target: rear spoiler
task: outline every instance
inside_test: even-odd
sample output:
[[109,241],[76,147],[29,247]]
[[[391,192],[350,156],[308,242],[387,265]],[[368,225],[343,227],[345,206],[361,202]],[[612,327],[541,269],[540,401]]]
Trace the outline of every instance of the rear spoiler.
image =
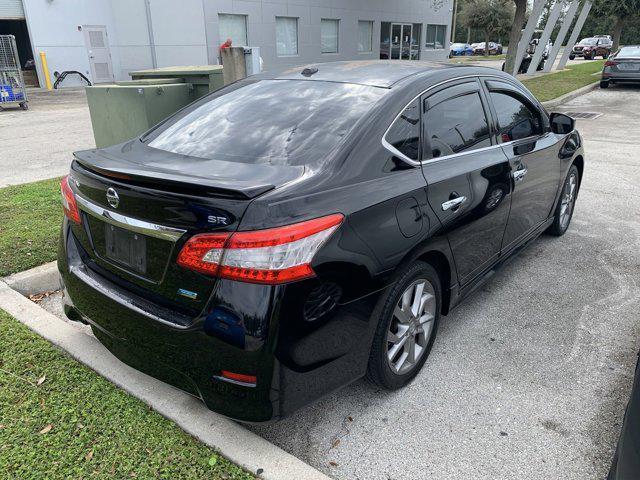
[[105,177],[114,181],[137,186],[185,194],[207,194],[211,196],[249,200],[276,188],[274,184],[244,184],[237,182],[232,186],[225,182],[200,176],[184,175],[174,171],[167,171],[157,167],[152,168],[134,163],[108,155],[104,151],[94,150],[74,152],[74,159],[71,168],[81,173]]

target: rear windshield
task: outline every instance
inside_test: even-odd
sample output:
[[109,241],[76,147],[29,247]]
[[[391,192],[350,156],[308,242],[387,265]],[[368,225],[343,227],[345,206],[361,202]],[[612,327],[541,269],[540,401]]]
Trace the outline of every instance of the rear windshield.
[[620,51],[616,56],[616,58],[620,58],[631,57],[640,58],[640,46],[629,46],[627,47],[622,47]]
[[365,115],[387,90],[381,88],[349,84],[313,81],[264,80],[241,87],[203,103],[187,114],[170,123],[147,143],[150,147],[185,155],[203,158],[254,164],[302,165],[316,162],[336,147],[359,119]]
[[588,39],[584,39],[579,42],[580,45],[596,45],[597,41],[597,39],[593,38],[586,38]]

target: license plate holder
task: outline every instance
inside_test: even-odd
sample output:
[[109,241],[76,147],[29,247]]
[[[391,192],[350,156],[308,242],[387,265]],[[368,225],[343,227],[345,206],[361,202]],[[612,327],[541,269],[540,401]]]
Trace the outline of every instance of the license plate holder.
[[618,65],[618,69],[625,71],[637,71],[640,69],[640,65],[632,64],[619,63]]
[[147,269],[146,238],[144,235],[114,226],[110,224],[105,224],[105,253],[107,258],[123,266],[131,269],[138,273],[145,274]]

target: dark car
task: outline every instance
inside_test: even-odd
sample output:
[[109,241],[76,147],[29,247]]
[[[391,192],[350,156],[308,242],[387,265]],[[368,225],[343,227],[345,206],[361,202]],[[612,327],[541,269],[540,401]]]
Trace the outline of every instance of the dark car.
[[640,82],[640,45],[628,46],[623,47],[606,61],[604,65],[600,85],[603,88],[607,88],[610,84],[631,82],[636,83]]
[[58,266],[65,288],[65,312],[72,319],[89,323],[98,339],[124,362],[195,395],[219,413],[248,422],[273,421],[365,375],[385,389],[404,387],[421,369],[435,340],[439,320],[507,260],[544,231],[561,236],[569,226],[583,171],[583,148],[571,117],[548,113],[525,87],[510,76],[490,68],[393,61],[323,63],[245,79],[196,101],[141,137],[113,147],[77,152],[61,188],[66,217],[61,232]]
[[640,471],[640,358],[636,364],[635,375],[632,387],[631,395],[626,409],[619,439],[607,480],[636,480]]
[[600,56],[604,59],[608,58],[611,53],[612,47],[612,42],[610,38],[605,36],[599,36],[597,37],[587,38],[583,39],[575,45],[569,57],[572,60],[578,57],[582,57],[585,59],[592,60],[599,56]]
[[[502,54],[503,48],[501,44],[494,42],[489,42],[489,55],[498,55]],[[480,43],[474,44],[473,53],[475,55],[485,55],[486,42],[482,42]]]

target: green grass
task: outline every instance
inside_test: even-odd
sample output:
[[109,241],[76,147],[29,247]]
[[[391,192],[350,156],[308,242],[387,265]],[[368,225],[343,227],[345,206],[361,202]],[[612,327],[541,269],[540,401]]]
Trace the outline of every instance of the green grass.
[[55,260],[56,256],[58,233],[63,217],[63,213],[60,198],[60,179],[50,179],[29,184],[0,188],[0,277],[24,270]]
[[552,100],[570,92],[598,81],[599,77],[593,74],[602,71],[604,60],[587,62],[567,67],[567,70],[551,74],[528,79],[523,81],[524,85],[542,102]]
[[465,62],[488,61],[493,61],[500,60],[504,61],[506,57],[506,54],[499,54],[501,55],[479,56],[467,56],[453,57],[449,60],[455,63],[456,62],[461,62],[459,61]]
[[130,479],[249,479],[253,477],[183,431],[171,422],[54,347],[0,309],[0,479]]

